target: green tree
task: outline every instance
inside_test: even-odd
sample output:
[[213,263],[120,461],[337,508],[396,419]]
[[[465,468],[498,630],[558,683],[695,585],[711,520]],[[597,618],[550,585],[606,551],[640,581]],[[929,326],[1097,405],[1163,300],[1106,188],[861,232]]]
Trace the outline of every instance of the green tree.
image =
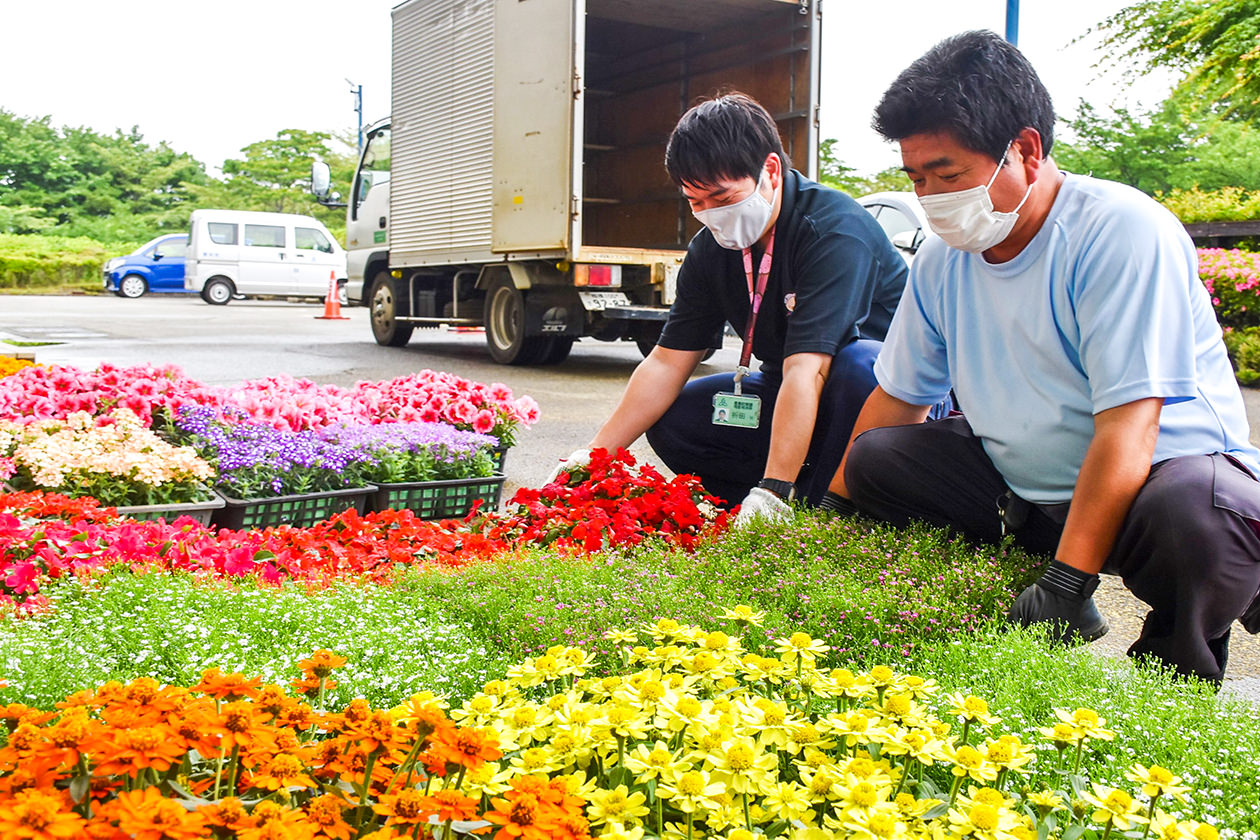
[[1178,88],[1179,92],[1222,105],[1227,114],[1254,121],[1260,120],[1260,0],[1141,0],[1104,21],[1100,27],[1106,34],[1103,48],[1111,51],[1110,62],[1121,66],[1135,64],[1141,69],[1167,67],[1186,74]]
[[863,175],[838,160],[835,153],[836,139],[822,139],[819,148],[819,182],[845,192],[854,197],[882,191],[905,191],[910,189],[910,184],[905,174],[900,169],[892,167],[870,175]]
[[224,178],[193,189],[199,206],[315,215],[335,230],[344,226],[344,211],[321,206],[310,193],[311,164],[317,159],[329,162],[336,183],[349,183],[354,164],[349,152],[334,147],[345,147],[344,140],[328,133],[285,128],[273,138],[252,143],[242,149],[243,158],[225,160],[222,168]]

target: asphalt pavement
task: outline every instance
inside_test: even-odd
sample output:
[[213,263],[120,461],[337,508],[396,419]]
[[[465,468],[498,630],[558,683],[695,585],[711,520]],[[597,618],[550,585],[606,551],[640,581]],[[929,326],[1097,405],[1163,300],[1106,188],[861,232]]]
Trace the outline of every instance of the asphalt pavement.
[[[248,300],[212,307],[194,296],[170,295],[128,300],[111,296],[0,296],[0,341],[48,344],[21,347],[0,343],[0,353],[10,349],[34,352],[39,362],[71,364],[88,369],[104,361],[119,365],[176,363],[190,376],[210,384],[231,385],[244,379],[283,374],[346,387],[360,380],[390,379],[426,368],[449,371],[474,380],[506,383],[517,395],[528,394],[538,401],[542,417],[534,427],[521,433],[506,462],[505,499],[519,486],[536,486],[544,481],[559,458],[586,443],[613,408],[641,355],[633,343],[584,340],[577,343],[566,363],[537,369],[502,366],[491,361],[482,331],[417,330],[406,348],[382,348],[373,341],[365,308],[344,308],[345,321],[318,320],[323,305],[297,302]],[[1094,646],[1104,655],[1122,656],[1139,631],[1146,607],[1130,596],[1116,578],[1105,578],[1096,596],[1113,629]],[[1232,636],[1227,691],[1260,703],[1260,639],[1235,626]],[[699,367],[697,376],[733,370],[738,358],[739,343],[729,338],[725,347]],[[1244,389],[1254,442],[1260,445],[1260,390]],[[650,449],[642,439],[630,448],[635,457],[655,461]]]

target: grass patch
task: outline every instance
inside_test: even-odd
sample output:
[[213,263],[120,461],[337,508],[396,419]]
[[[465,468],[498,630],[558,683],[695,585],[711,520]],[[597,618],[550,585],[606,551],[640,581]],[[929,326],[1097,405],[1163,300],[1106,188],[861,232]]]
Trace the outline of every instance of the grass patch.
[[30,341],[24,340],[2,339],[3,343],[17,347],[37,347],[63,344],[65,342],[55,341]]

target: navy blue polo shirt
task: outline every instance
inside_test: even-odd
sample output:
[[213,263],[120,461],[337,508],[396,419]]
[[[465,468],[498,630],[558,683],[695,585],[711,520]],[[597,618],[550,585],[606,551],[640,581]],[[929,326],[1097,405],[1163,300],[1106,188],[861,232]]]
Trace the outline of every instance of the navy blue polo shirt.
[[[784,180],[782,205],[775,229],[773,262],[754,335],[753,352],[765,372],[780,372],[785,356],[807,352],[833,355],[856,338],[883,340],[908,277],[905,262],[871,214],[846,194],[812,181],[791,170]],[[751,308],[741,252],[721,247],[707,228],[702,228],[691,241],[677,279],[675,299],[658,343],[672,350],[720,348],[724,324],[729,322],[741,337],[745,335]],[[789,310],[789,295],[794,295],[794,306]]]

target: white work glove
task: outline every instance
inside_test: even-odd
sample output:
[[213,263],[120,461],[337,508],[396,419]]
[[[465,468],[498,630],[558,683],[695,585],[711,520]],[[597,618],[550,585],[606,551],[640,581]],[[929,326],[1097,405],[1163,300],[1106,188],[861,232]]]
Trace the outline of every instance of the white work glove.
[[583,448],[574,451],[566,457],[562,459],[544,483],[544,486],[555,482],[561,473],[577,468],[589,466],[591,458],[591,450],[587,448]]
[[788,503],[775,494],[763,488],[753,487],[741,504],[740,509],[734,523],[735,528],[749,525],[755,518],[762,518],[771,522],[785,519],[791,516],[792,510]]

